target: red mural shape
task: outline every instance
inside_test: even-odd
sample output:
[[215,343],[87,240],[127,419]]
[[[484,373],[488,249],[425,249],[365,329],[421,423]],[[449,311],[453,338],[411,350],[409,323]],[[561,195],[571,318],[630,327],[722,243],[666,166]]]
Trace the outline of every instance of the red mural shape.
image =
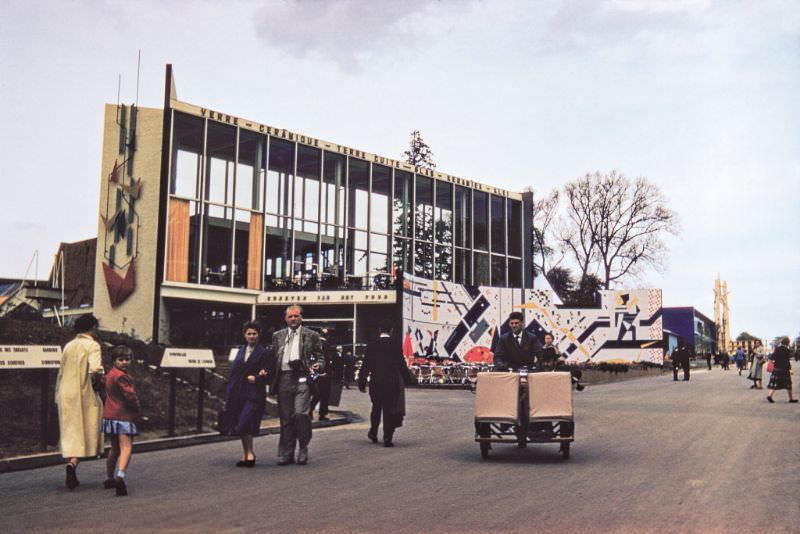
[[116,307],[126,300],[135,291],[135,260],[132,259],[124,278],[123,278],[108,264],[104,262],[102,264],[104,276],[106,283],[110,301],[112,307]]
[[463,358],[464,362],[471,363],[478,363],[491,364],[493,361],[493,354],[489,348],[481,346],[473,346]]

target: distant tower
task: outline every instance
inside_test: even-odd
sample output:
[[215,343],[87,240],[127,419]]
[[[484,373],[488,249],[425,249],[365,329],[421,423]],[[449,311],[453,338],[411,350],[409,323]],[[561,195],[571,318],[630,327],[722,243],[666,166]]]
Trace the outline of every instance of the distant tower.
[[715,298],[715,321],[717,332],[717,347],[718,351],[729,351],[732,345],[730,335],[730,326],[729,311],[727,281],[721,281],[719,274],[715,282],[714,292]]
[[728,298],[728,294],[727,281],[722,281],[722,296],[723,314],[724,336],[724,340],[726,348],[727,349],[732,347],[730,332],[729,305]]
[[714,303],[715,315],[716,337],[717,352],[721,352],[725,349],[721,310],[721,284],[719,274],[718,277],[715,281],[714,290]]

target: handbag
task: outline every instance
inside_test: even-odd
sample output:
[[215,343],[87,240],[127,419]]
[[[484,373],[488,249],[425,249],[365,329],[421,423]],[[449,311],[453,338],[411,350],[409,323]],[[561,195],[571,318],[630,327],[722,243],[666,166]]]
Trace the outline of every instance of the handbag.
[[766,369],[767,373],[773,373],[774,369],[774,362],[775,361],[771,360],[767,363],[767,367]]

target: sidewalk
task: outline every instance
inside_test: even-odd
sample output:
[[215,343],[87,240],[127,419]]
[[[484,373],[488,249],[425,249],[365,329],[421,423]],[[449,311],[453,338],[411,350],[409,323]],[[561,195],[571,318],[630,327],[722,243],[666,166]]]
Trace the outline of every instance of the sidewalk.
[[[196,434],[154,439],[134,443],[133,449],[136,454],[155,451],[192,446],[223,441],[238,440],[238,436],[225,436],[215,432]],[[64,460],[59,452],[49,452],[40,454],[0,459],[0,473],[24,470],[63,464]],[[330,410],[329,421],[313,421],[312,427],[316,429],[343,425],[360,421],[361,417],[349,411],[339,410]],[[279,420],[273,416],[262,420],[261,435],[272,435],[279,434],[280,428]],[[103,457],[110,448],[106,446]],[[82,460],[91,461],[98,458]]]

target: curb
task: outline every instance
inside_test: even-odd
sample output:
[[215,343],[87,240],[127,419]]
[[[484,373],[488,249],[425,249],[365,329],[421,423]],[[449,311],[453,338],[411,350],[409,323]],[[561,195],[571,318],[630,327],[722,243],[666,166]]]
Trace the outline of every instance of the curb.
[[[215,432],[184,436],[162,438],[139,442],[134,442],[133,453],[140,453],[158,451],[220,442],[237,440],[239,436],[225,436]],[[55,452],[2,459],[0,459],[0,474],[64,464],[64,460],[60,453]],[[361,417],[350,411],[332,411],[330,413],[340,415],[327,421],[312,421],[312,428],[324,428],[344,425],[362,421]],[[261,428],[260,436],[280,434],[280,426]],[[101,457],[84,459],[81,461],[90,461],[104,458],[110,447],[105,447],[104,453]]]

